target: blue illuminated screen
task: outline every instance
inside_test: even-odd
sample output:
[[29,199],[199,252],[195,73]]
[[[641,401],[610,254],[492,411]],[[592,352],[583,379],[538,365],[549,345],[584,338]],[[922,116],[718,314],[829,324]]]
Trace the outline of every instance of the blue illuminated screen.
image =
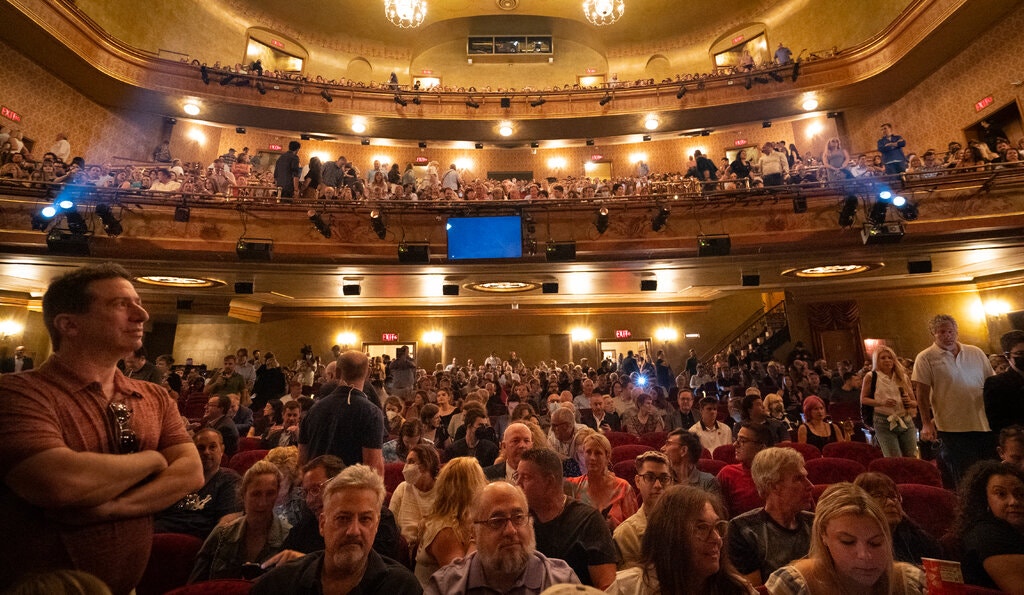
[[522,258],[522,225],[520,216],[492,216],[490,217],[450,217],[447,221],[447,252],[449,260]]

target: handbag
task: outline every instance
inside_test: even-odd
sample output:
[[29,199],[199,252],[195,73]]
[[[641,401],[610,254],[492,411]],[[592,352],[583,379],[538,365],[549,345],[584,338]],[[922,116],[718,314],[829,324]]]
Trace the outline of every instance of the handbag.
[[[861,410],[862,420],[865,426],[873,429],[874,406],[861,403]],[[871,371],[872,375],[869,398],[874,399],[877,383],[877,372]]]

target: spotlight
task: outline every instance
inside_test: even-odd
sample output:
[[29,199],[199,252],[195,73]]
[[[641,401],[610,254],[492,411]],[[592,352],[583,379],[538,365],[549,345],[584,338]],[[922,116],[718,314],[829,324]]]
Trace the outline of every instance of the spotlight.
[[236,75],[230,74],[228,74],[219,81],[220,85],[225,86],[229,84],[234,80],[235,76]]
[[651,220],[651,229],[656,232],[661,230],[665,225],[670,213],[670,208],[661,205],[657,214]]
[[257,90],[261,95],[265,95],[266,93],[266,89],[262,82],[261,81],[257,81],[255,86]]
[[798,214],[803,213],[807,211],[807,201],[806,197],[798,195],[792,199],[794,213]]
[[324,90],[321,90],[320,95],[325,101],[329,103],[333,102],[333,98],[330,94],[326,89],[322,89]]
[[361,141],[361,145],[364,146],[369,146],[370,144],[370,140],[368,139],[362,139]]
[[700,134],[702,136],[710,136],[710,135],[712,131],[710,130],[702,130]]
[[530,143],[530,147],[533,149],[535,149],[539,148],[539,143],[535,141],[534,141]]
[[208,69],[204,63],[200,69],[202,81],[207,85],[209,85],[210,81]]
[[75,234],[84,234],[88,232],[88,227],[82,215],[75,210],[70,210],[65,213],[65,217],[68,228],[68,230]]
[[483,149],[484,145],[483,144],[478,142],[479,143],[475,143],[475,149]]
[[682,99],[685,94],[686,94],[687,90],[685,85],[681,85],[676,95],[677,100],[678,99]]
[[52,216],[46,216],[41,210],[40,212],[34,213],[31,218],[31,229],[34,231],[45,231],[51,222],[52,220]]
[[754,78],[754,81],[760,84],[766,84],[770,82],[768,78],[762,75]]
[[599,234],[599,235],[605,233],[609,225],[609,211],[607,207],[601,207],[596,213],[595,223],[594,224]]
[[[415,105],[420,105],[421,103],[421,99],[418,95],[414,97],[412,101]],[[404,103],[403,106],[405,105]]]
[[772,126],[772,122],[770,121],[766,121],[762,122],[762,127],[765,128],[771,128]]
[[594,146],[595,142],[594,139],[589,138],[587,139],[586,140],[586,146]]
[[917,219],[919,214],[917,206],[902,196],[896,196],[893,201],[893,204],[897,211],[900,217],[907,221],[913,221]]
[[606,93],[604,97],[599,101],[599,105],[601,106],[605,106],[606,105],[612,101],[612,96],[608,93]]
[[874,225],[881,225],[885,222],[889,204],[888,202],[881,200],[877,200],[872,206],[867,219]]
[[841,227],[849,227],[854,224],[858,203],[857,196],[849,195],[844,199],[842,208],[840,213],[838,222]]
[[792,81],[795,82],[799,76],[801,64],[799,58],[794,64],[793,68],[792,77]]
[[246,128],[242,127],[236,127],[236,133],[241,134],[246,134]]
[[96,214],[101,218],[104,230],[109,237],[116,237],[123,233],[123,227],[121,223],[113,214],[109,206],[105,204],[98,204],[95,209]]
[[642,138],[643,141],[647,142],[652,140],[652,137],[649,135],[643,135]]
[[752,83],[753,81],[752,77],[748,76],[745,81],[744,86],[745,90],[750,90],[752,87]]
[[328,239],[332,237],[332,231],[326,222],[323,220],[322,215],[311,209],[307,211],[309,219],[318,232],[324,237]]
[[[401,97],[400,95],[396,94],[393,99],[395,103],[403,107],[407,106],[408,102]],[[420,104],[416,101],[418,97],[414,99],[414,103]]]
[[383,215],[379,210],[375,209],[370,212],[370,220],[372,228],[379,239],[383,240],[385,238],[387,230]]
[[471,98],[473,97],[469,97],[465,102],[465,105],[470,108],[474,109],[478,109],[480,106],[480,104],[476,102]]
[[827,114],[827,118],[832,119],[838,118],[840,116],[840,112],[828,112]]
[[418,147],[421,149],[426,149],[427,147],[427,143],[423,141],[421,141],[418,143]]
[[542,97],[538,97],[537,99],[531,102],[530,101],[530,106],[533,107],[538,107],[546,103],[546,100]]

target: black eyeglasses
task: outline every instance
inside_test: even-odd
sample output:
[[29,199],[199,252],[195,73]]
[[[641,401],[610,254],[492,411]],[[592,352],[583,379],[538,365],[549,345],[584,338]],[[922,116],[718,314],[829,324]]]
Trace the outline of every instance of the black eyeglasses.
[[652,472],[646,472],[648,473],[638,474],[637,477],[643,478],[647,483],[654,484],[655,481],[660,482],[662,486],[668,486],[672,484],[672,476],[668,474],[656,474]]
[[109,411],[114,423],[115,437],[120,454],[126,454],[137,453],[140,449],[140,441],[130,424],[133,413],[131,409],[122,402],[111,402],[109,405]]
[[522,513],[516,513],[506,517],[498,516],[480,521],[474,521],[474,524],[482,524],[493,531],[498,531],[503,530],[508,522],[511,522],[514,527],[520,527],[526,524],[530,518],[528,514]]

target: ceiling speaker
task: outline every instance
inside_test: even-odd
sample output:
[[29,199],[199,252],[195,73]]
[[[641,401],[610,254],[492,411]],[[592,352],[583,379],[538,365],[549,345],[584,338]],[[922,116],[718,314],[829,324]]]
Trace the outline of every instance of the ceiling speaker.
[[755,287],[760,285],[760,278],[759,274],[741,274],[741,286],[748,287]]
[[542,293],[547,294],[557,294],[558,292],[559,284],[556,282],[546,282],[542,284]]
[[640,291],[657,291],[658,283],[656,279],[642,279],[640,283]]
[[510,108],[511,106],[511,99],[507,97],[502,97],[500,100],[500,104],[502,108]]
[[546,253],[547,261],[552,262],[570,261],[575,260],[576,254],[576,245],[574,241],[568,242],[548,242],[546,249]]
[[442,285],[442,291],[443,295],[448,296],[458,296],[460,291],[460,286],[457,284],[449,284],[447,283]]
[[357,284],[350,284],[346,285],[343,285],[343,295],[348,296],[359,296],[361,293],[361,286]]
[[237,294],[254,294],[254,282],[235,282],[234,285],[234,292]]
[[923,260],[919,261],[908,261],[907,266],[909,274],[926,274],[931,273],[933,269],[931,260]]

